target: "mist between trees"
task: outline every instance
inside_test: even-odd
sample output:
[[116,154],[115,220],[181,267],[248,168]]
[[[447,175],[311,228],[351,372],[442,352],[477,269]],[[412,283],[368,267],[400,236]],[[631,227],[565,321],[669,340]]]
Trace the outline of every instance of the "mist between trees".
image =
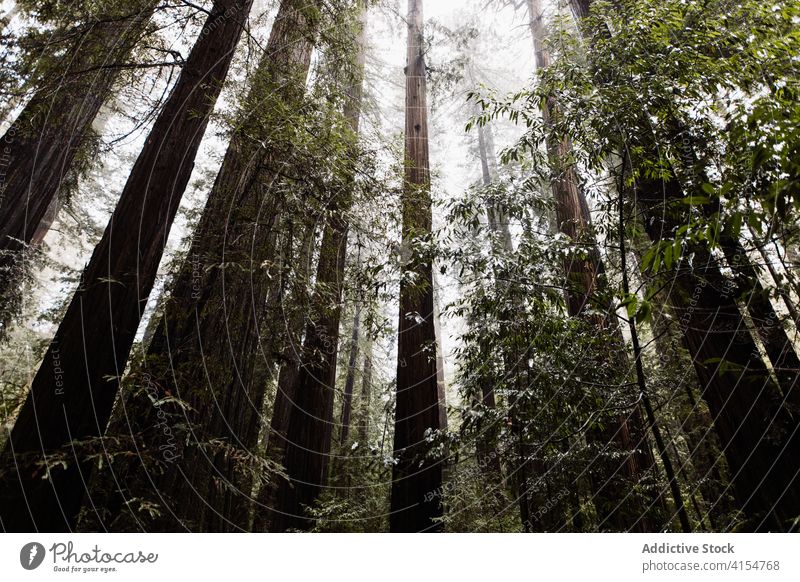
[[0,412],[0,526],[5,531],[533,532],[794,531],[800,526],[800,403],[798,225],[800,203],[799,6],[790,2],[543,0],[271,0],[17,2],[2,3],[0,98]]

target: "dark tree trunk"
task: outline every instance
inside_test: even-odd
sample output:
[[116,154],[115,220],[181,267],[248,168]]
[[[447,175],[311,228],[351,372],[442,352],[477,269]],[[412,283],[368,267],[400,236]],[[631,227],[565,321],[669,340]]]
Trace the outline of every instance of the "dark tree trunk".
[[[278,376],[277,387],[267,438],[265,457],[270,461],[281,464],[284,458],[289,420],[295,393],[296,382],[299,372],[302,351],[304,323],[307,316],[306,309],[297,309],[301,306],[308,307],[307,298],[299,305],[293,305],[293,310],[287,321],[286,338]],[[274,516],[273,510],[276,506],[276,497],[280,481],[274,480],[262,485],[258,492],[253,527],[253,531],[260,532],[271,531],[271,521]],[[307,286],[309,280],[307,272],[305,278]]]
[[[329,216],[324,231],[317,273],[315,294],[312,300],[312,316],[307,326],[300,367],[295,381],[285,444],[284,465],[289,478],[278,483],[277,504],[270,530],[276,532],[292,529],[306,529],[314,523],[304,515],[306,507],[311,507],[327,486],[334,421],[333,415],[342,297],[348,233],[348,225],[345,215],[352,203],[353,191],[352,183],[341,191],[333,194],[328,208]],[[353,139],[358,136],[365,55],[365,5],[359,2],[360,28],[356,42],[356,69],[348,95],[344,116],[349,123]],[[354,181],[354,168],[345,170],[351,172],[348,182]],[[357,336],[358,324],[357,320],[353,334]],[[349,392],[352,398],[352,381]]]
[[[285,295],[274,279],[291,265],[311,260],[306,242],[315,218],[293,207],[295,201],[286,202],[286,189],[295,187],[290,145],[280,138],[287,130],[285,111],[297,110],[301,106],[319,23],[316,4],[300,0],[282,0],[267,46],[251,82],[240,118],[207,201],[189,251],[164,308],[162,321],[148,350],[145,367],[161,397],[174,396],[189,404],[192,409],[157,407],[145,400],[136,410],[147,409],[150,416],[170,411],[177,426],[183,426],[166,471],[155,479],[157,489],[169,506],[163,509],[167,529],[178,527],[201,531],[239,531],[249,526],[253,469],[258,470],[258,458],[253,451],[257,442],[266,386],[283,349],[285,336],[281,299]],[[147,447],[156,451],[162,437],[155,431],[145,437]],[[282,241],[286,244],[282,259],[279,251]],[[305,200],[295,202],[303,208]]]
[[[733,271],[739,297],[748,310],[753,325],[765,349],[767,357],[771,363],[780,387],[788,405],[792,408],[795,415],[800,414],[800,387],[797,382],[800,377],[800,360],[792,342],[787,333],[782,320],[773,307],[769,292],[764,286],[759,278],[758,269],[749,259],[745,250],[739,241],[723,235],[721,245],[729,266]],[[769,267],[769,258],[764,258]]]
[[65,54],[47,75],[52,80],[39,88],[0,141],[4,174],[0,187],[0,327],[2,335],[20,299],[20,276],[24,271],[25,249],[41,242],[56,216],[60,203],[59,196],[76,178],[81,156],[89,157],[93,139],[92,124],[101,108],[111,95],[121,69],[117,65],[128,61],[133,49],[145,33],[155,5],[152,0],[136,1],[124,10],[124,14],[108,14],[79,26],[63,35],[73,38]]
[[390,531],[395,532],[439,531],[442,525],[435,520],[442,515],[440,496],[443,460],[432,456],[426,437],[429,432],[441,430],[442,408],[439,392],[432,267],[431,258],[415,256],[411,248],[413,242],[430,237],[432,218],[430,187],[426,82],[426,66],[424,62],[422,0],[408,0],[408,47],[406,74],[405,175],[402,204],[404,252],[409,255],[405,271],[414,275],[413,282],[404,276],[400,286],[400,302],[394,448],[395,463],[392,473]]
[[[116,209],[82,277],[81,283],[49,348],[14,427],[4,453],[5,476],[0,487],[0,516],[7,531],[67,531],[74,525],[91,466],[71,457],[70,444],[102,435],[105,430],[148,295],[151,291],[168,233],[193,167],[194,159],[224,81],[252,1],[221,0],[216,2],[173,90],[131,172]],[[58,451],[67,453],[70,465],[66,468],[50,467],[50,480],[44,480],[28,463]]]
[[[749,519],[746,527],[757,531],[788,528],[791,519],[800,514],[800,488],[797,484],[800,465],[800,432],[797,418],[789,412],[783,400],[786,396],[772,379],[741,314],[734,296],[735,282],[724,276],[715,258],[701,245],[693,245],[684,256],[693,255],[691,265],[684,259],[678,267],[669,299],[680,318],[680,330],[684,345],[690,353],[701,384],[701,393],[708,406],[727,461],[737,503]],[[676,179],[665,181],[640,181],[634,194],[641,203],[647,232],[653,242],[669,237],[683,221],[681,216],[674,216],[676,202],[683,197],[683,189]],[[571,0],[577,15],[591,4],[591,0]],[[723,241],[723,248],[728,256],[735,247]],[[646,152],[654,150],[651,144],[636,144]]]
[[[730,515],[732,496],[727,492],[724,483],[728,480],[723,471],[724,459],[716,435],[713,430],[713,421],[705,406],[698,403],[695,394],[695,386],[698,381],[691,358],[680,345],[680,339],[674,328],[674,316],[666,317],[669,310],[669,297],[663,290],[654,296],[653,300],[663,305],[663,309],[654,311],[651,324],[656,351],[658,366],[668,377],[677,370],[688,369],[693,370],[676,379],[684,389],[682,397],[679,391],[672,396],[690,411],[686,417],[680,419],[680,430],[684,437],[689,454],[682,466],[690,465],[706,510],[703,514],[713,530],[717,529],[715,515]],[[643,255],[650,242],[646,234],[642,233],[632,242],[631,249],[638,265],[641,265]],[[637,287],[644,288],[644,281],[637,276],[638,270],[636,266],[629,271]]]
[[[715,258],[703,247],[695,245],[687,251],[693,255],[692,263],[682,259],[675,273],[670,300],[679,319],[683,342],[692,358],[701,386],[702,395],[709,407],[722,449],[725,453],[737,503],[749,519],[747,527],[754,530],[787,528],[790,520],[800,514],[800,491],[797,485],[797,474],[800,467],[800,427],[784,405],[784,397],[761,359],[758,349],[743,319],[734,296],[735,282],[723,275]],[[639,182],[636,196],[642,207],[647,232],[654,243],[671,234],[681,222],[673,216],[675,202],[683,196],[682,188],[674,181],[665,182]]]
[[341,296],[342,292],[341,278],[335,276],[344,271],[347,232],[345,224],[337,222],[326,226],[317,275],[317,282],[327,286],[318,285],[312,304],[317,313],[307,327],[300,367],[297,373],[290,408],[284,457],[284,465],[291,481],[281,481],[278,486],[277,505],[270,531],[276,532],[310,527],[311,523],[304,515],[304,507],[311,506],[327,483],[333,423],[333,412]]
[[570,0],[569,4],[571,8],[576,19],[579,21],[589,15],[590,7],[593,0]]

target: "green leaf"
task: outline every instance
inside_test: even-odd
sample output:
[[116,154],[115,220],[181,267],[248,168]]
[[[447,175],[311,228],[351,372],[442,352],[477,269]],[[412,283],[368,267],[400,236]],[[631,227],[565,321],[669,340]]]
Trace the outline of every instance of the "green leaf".
[[705,196],[696,196],[687,196],[681,199],[681,202],[684,204],[694,206],[706,204],[710,202],[709,198]]

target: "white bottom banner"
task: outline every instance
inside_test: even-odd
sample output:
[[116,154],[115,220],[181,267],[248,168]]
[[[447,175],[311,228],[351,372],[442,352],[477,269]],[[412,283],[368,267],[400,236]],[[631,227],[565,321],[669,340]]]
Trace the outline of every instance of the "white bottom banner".
[[457,577],[467,580],[576,580],[729,580],[800,581],[800,536],[792,534],[426,534],[412,535],[367,534],[105,534],[0,534],[0,580],[113,580],[174,579],[208,580],[256,578],[270,580],[334,580],[419,582]]

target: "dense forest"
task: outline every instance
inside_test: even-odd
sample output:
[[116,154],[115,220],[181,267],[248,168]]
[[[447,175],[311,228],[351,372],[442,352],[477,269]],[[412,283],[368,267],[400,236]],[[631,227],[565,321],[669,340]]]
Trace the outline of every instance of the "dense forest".
[[800,530],[800,8],[794,0],[200,0],[5,0],[0,5],[0,525],[5,532],[747,532]]

